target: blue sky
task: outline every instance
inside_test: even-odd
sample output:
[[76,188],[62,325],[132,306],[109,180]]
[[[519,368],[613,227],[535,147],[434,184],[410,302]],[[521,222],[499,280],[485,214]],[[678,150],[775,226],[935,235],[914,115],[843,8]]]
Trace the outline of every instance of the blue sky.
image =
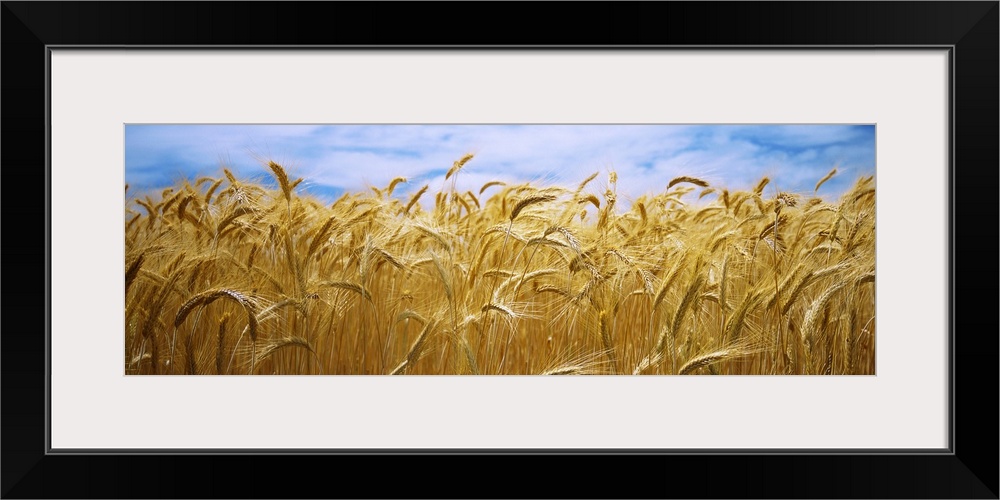
[[[715,186],[746,190],[767,174],[776,189],[810,195],[817,181],[836,166],[839,173],[820,188],[819,195],[834,199],[860,176],[875,174],[875,125],[223,125],[127,125],[125,129],[125,180],[131,192],[156,191],[185,179],[221,175],[224,164],[240,178],[253,178],[272,185],[273,180],[260,159],[272,159],[284,166],[292,178],[304,177],[300,190],[331,201],[345,191],[368,191],[369,186],[384,187],[396,176],[408,177],[409,183],[398,186],[394,195],[404,197],[426,184],[439,190],[452,163],[467,153],[476,154],[458,176],[457,189],[477,192],[484,183],[493,180],[574,186],[594,172],[617,171],[619,200],[626,202],[644,194],[661,193],[672,178],[683,175],[699,177]],[[608,177],[603,175],[589,187],[596,193],[602,193]]]

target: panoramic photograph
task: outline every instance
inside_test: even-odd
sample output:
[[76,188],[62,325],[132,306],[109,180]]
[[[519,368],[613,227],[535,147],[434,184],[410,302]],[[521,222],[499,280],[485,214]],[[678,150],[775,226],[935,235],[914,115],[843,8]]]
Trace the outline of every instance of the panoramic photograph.
[[124,127],[124,373],[130,375],[875,375],[875,313],[876,131],[874,125],[216,125],[129,124]]

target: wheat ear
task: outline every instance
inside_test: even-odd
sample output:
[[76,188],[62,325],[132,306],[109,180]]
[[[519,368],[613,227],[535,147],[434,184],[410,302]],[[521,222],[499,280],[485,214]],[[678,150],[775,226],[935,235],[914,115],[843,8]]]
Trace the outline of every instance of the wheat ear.
[[557,198],[553,195],[536,195],[527,197],[519,201],[514,207],[509,218],[512,222],[517,218],[521,211],[530,206],[535,204],[554,201]]
[[411,198],[408,203],[403,210],[402,214],[407,214],[412,207],[416,204],[419,199],[428,189],[430,185],[425,185],[416,192]]
[[817,192],[821,185],[822,185],[827,181],[833,177],[837,172],[837,168],[833,168],[832,170],[821,179],[819,180],[814,189],[814,193]]
[[700,187],[707,187],[710,185],[705,181],[694,177],[682,176],[673,179],[668,183],[667,188],[668,189],[679,183],[685,182],[690,183],[696,185]]
[[724,349],[704,354],[693,358],[679,368],[678,375],[686,375],[698,369],[736,356],[745,354],[744,352],[736,349]]
[[258,324],[256,316],[256,305],[243,293],[230,289],[215,289],[199,293],[192,297],[179,308],[174,321],[174,328],[179,327],[194,308],[200,306],[206,306],[220,298],[224,298],[234,301],[244,308],[247,313],[249,330],[252,339],[256,339]]
[[268,161],[268,166],[271,170],[278,181],[283,194],[286,200],[290,202],[291,196],[291,186],[287,174],[282,166],[272,161]]
[[425,325],[417,339],[411,347],[406,357],[390,374],[393,375],[405,374],[406,370],[414,365],[422,354],[425,346],[427,337],[437,324],[437,320],[433,320],[425,324]]
[[453,165],[446,174],[445,180],[447,180],[453,175],[459,171],[467,162],[471,160],[475,156],[470,153],[464,156],[453,164]]

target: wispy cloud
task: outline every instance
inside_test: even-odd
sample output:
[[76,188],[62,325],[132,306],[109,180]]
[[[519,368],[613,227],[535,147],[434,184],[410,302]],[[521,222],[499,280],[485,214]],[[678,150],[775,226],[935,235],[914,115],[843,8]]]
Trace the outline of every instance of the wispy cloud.
[[617,171],[619,196],[625,200],[662,191],[671,178],[682,175],[699,176],[716,185],[737,189],[748,187],[767,174],[781,190],[811,193],[816,182],[835,166],[840,173],[822,187],[821,194],[834,197],[852,184],[859,176],[875,174],[875,126],[858,125],[484,125],[130,125],[126,127],[126,181],[139,189],[161,188],[186,178],[220,174],[223,163],[239,175],[271,182],[260,160],[267,157],[283,164],[292,175],[306,178],[303,187],[314,194],[331,199],[343,192],[367,190],[369,186],[384,186],[399,175],[411,180],[396,191],[404,196],[428,182],[433,188],[442,185],[445,173],[455,160],[470,152],[476,155],[458,177],[458,190],[476,190],[488,180],[574,185],[595,171]]

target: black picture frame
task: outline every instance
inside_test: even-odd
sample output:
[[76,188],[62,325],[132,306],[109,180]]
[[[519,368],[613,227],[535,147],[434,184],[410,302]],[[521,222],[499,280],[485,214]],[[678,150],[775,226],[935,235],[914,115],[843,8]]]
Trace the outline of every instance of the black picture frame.
[[[2,496],[6,498],[173,497],[491,497],[890,498],[998,498],[997,317],[989,308],[997,302],[995,256],[998,172],[998,94],[1000,2],[740,2],[560,3],[543,10],[539,4],[250,2],[15,2],[2,3],[2,163],[7,180],[2,204],[9,236],[2,250],[9,268],[43,274],[42,279],[15,278],[4,297],[6,335],[2,335]],[[185,453],[51,454],[47,442],[48,302],[50,236],[48,222],[48,54],[51,47],[322,47],[343,46],[492,47],[692,47],[700,48],[949,47],[952,81],[950,199],[951,445],[944,453],[750,453],[694,452],[679,454],[531,452],[439,452],[330,454],[282,453]]]

